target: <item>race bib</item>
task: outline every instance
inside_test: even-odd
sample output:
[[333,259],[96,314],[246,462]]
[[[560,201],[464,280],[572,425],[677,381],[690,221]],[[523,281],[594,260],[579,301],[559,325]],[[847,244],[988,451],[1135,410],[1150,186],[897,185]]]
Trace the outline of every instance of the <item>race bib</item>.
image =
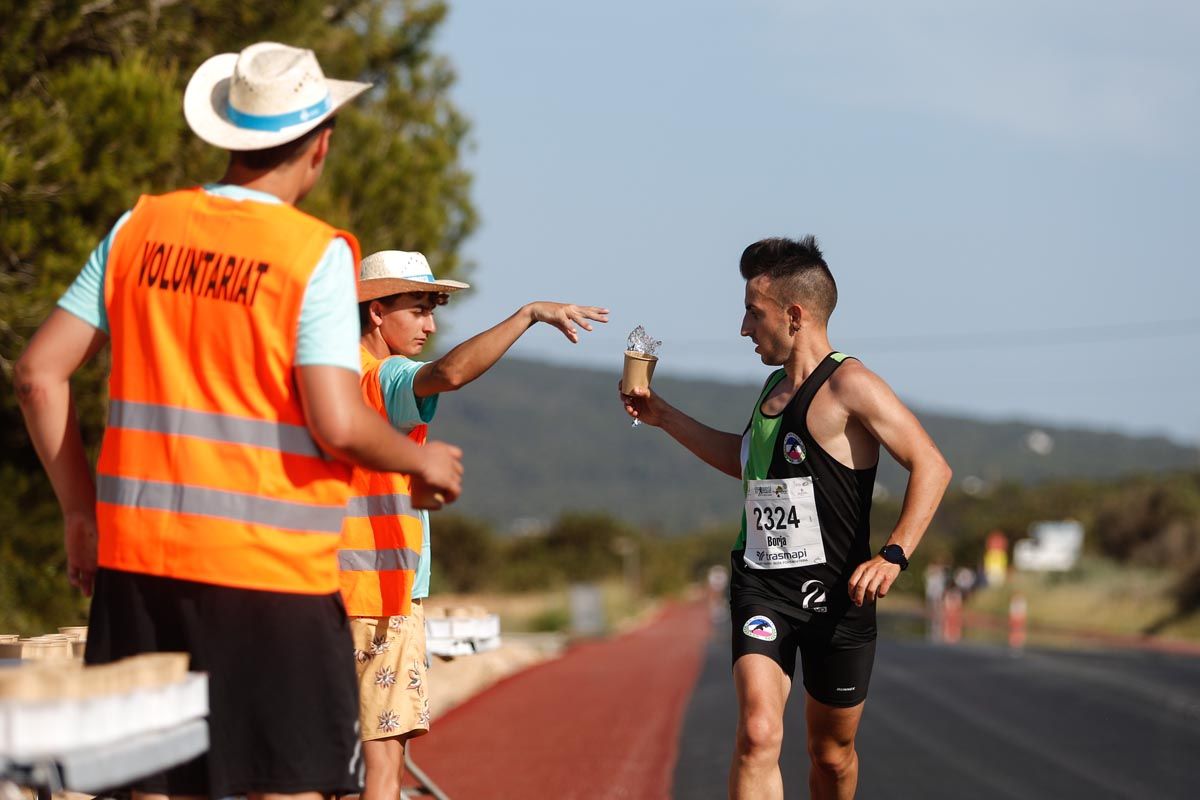
[[822,564],[826,562],[823,540],[817,514],[812,478],[800,477],[778,480],[751,480],[747,482],[747,494],[745,503],[746,531],[745,563],[755,569],[778,569]]

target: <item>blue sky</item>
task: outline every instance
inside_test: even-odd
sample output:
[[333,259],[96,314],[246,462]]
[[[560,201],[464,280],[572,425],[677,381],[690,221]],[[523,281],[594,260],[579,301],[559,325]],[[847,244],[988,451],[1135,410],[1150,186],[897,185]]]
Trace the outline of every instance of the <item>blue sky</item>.
[[609,328],[572,347],[553,330],[533,330],[515,349],[523,356],[613,369],[615,381],[625,336],[638,323],[664,341],[660,371],[738,381],[759,381],[767,372],[738,331],[743,305],[737,258],[748,243],[768,235],[817,234],[839,285],[841,299],[829,329],[835,347],[859,355],[914,406],[994,419],[1016,417],[1200,441],[1200,279],[1191,235],[1200,212],[1200,4],[1184,2],[1077,2],[1073,0],[945,2],[672,2],[612,0],[602,4],[512,1],[455,3],[437,46],[459,73],[454,100],[473,121],[475,192],[484,225],[468,244],[476,289],[444,310],[450,340],[492,324],[531,298],[607,305],[614,313]]

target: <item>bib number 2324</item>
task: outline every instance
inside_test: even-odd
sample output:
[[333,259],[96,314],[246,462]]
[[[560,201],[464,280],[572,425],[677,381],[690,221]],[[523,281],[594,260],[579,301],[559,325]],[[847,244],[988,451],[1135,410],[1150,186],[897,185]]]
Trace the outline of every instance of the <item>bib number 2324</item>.
[[822,536],[817,514],[811,477],[776,480],[753,480],[748,482],[745,508],[747,537],[744,559],[748,566],[760,569],[777,569],[822,564],[826,561]]

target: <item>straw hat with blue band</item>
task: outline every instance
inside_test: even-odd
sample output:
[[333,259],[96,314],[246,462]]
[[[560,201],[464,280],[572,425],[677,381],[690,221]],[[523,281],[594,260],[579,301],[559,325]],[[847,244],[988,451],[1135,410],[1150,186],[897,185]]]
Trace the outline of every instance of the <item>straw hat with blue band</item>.
[[271,42],[262,42],[250,46],[238,53],[225,53],[209,58],[194,73],[185,91],[184,110],[189,127],[204,141],[226,150],[239,151],[267,149],[295,140],[319,125],[342,106],[369,88],[371,84],[325,78],[313,51]]
[[424,255],[418,252],[392,251],[381,251],[371,254],[362,260],[358,285],[358,299],[360,303],[400,293],[419,292],[430,292],[449,293],[469,288],[469,284],[451,280],[439,280],[435,278]]

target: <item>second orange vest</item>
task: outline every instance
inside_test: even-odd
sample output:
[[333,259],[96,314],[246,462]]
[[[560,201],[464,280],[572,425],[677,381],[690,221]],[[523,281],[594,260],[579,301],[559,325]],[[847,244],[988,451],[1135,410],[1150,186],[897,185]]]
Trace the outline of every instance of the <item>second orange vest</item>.
[[[341,548],[338,553],[341,589],[348,616],[377,617],[410,614],[412,589],[422,547],[423,525],[418,513],[411,508],[411,479],[408,475],[355,468],[351,480],[351,495],[343,527]],[[361,386],[366,404],[387,418],[387,409],[380,382],[380,371],[387,359],[376,359],[365,348],[361,350],[362,366]],[[418,444],[425,444],[428,426],[421,423],[408,432],[409,438]]]

